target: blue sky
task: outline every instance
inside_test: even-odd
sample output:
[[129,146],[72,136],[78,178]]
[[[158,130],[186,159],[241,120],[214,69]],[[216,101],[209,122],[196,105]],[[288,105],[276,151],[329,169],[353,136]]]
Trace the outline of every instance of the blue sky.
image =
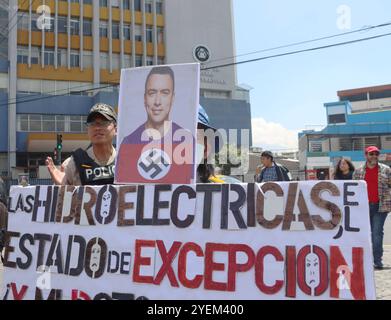
[[[262,147],[276,149],[295,148],[297,131],[315,125],[325,125],[326,121],[323,103],[337,101],[337,91],[347,89],[391,83],[391,36],[356,44],[256,62],[238,66],[238,84],[245,83],[254,88],[251,92],[251,97],[254,137],[255,144]],[[236,44],[236,51],[238,55],[277,46],[345,32],[361,28],[365,26],[391,22],[391,0],[349,0],[345,1],[325,0],[284,0],[233,0]],[[237,60],[248,59],[311,47],[323,45],[391,32],[391,26],[368,32],[363,32],[305,45],[242,57]],[[348,5],[351,11],[351,30],[338,29],[337,22],[340,17],[336,11],[340,5]]]

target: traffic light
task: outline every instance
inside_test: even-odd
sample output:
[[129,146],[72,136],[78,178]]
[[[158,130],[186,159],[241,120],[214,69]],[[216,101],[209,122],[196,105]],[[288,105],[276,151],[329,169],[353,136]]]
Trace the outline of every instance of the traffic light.
[[62,136],[61,134],[57,134],[57,144],[56,149],[59,151],[63,150],[62,149]]

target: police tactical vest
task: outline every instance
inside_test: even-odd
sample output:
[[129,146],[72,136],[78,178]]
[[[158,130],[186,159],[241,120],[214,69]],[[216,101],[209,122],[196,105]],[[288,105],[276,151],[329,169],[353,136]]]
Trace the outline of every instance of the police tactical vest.
[[85,150],[78,148],[73,154],[73,158],[79,173],[82,185],[105,185],[114,183],[114,173],[115,167],[114,162],[110,163],[105,166],[101,166],[95,162],[92,158],[90,158]]

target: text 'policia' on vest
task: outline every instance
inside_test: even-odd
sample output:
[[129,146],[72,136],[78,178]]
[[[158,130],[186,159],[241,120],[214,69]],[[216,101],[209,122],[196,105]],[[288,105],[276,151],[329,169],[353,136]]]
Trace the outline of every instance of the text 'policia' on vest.
[[101,185],[112,184],[114,183],[114,179],[115,165],[113,161],[104,166],[101,166],[95,162],[92,158],[90,158],[85,150],[79,148],[73,153],[73,157],[80,176],[81,184],[84,185]]

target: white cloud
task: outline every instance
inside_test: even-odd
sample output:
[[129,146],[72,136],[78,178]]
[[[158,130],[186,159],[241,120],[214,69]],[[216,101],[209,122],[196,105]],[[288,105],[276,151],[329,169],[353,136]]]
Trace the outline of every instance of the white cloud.
[[276,150],[291,149],[298,149],[298,132],[301,130],[290,130],[284,127],[278,123],[268,122],[262,118],[253,118],[252,121],[253,146],[260,147],[264,149]]

